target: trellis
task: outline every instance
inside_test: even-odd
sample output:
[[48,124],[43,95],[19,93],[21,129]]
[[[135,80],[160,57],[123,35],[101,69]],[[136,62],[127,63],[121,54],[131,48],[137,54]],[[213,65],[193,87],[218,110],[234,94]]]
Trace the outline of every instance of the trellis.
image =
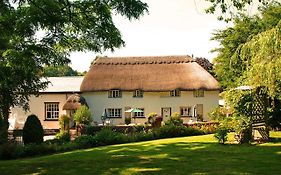
[[266,125],[267,119],[267,108],[269,105],[269,101],[267,96],[259,90],[254,91],[256,92],[252,92],[253,98],[253,103],[251,119],[252,123],[252,132],[254,139],[258,140],[258,141],[262,140],[263,141],[267,141],[269,138],[269,133],[268,129]]

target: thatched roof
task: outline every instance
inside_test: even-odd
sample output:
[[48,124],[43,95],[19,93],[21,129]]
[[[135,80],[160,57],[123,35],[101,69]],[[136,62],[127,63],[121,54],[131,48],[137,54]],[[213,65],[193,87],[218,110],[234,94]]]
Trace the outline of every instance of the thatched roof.
[[80,88],[81,92],[98,91],[102,91],[114,89],[125,90],[133,90],[140,89],[144,91],[168,91],[176,89],[185,90],[193,90],[197,89],[212,90],[216,90],[220,89],[218,83],[214,77],[198,64],[189,56],[158,56],[154,57],[99,57],[95,60],[87,74],[85,76]]
[[85,98],[78,94],[74,94],[70,96],[69,96],[66,102],[63,106],[63,110],[74,110],[78,109],[81,105],[86,105],[87,107],[87,104]]

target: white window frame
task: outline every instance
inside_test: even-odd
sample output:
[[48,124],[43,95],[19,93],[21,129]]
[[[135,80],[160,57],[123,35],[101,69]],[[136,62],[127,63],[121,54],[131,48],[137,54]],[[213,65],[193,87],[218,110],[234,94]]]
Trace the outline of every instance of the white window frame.
[[197,90],[193,91],[193,93],[194,97],[198,98],[199,97],[204,97],[204,90]]
[[45,120],[58,120],[59,118],[59,102],[46,102],[44,103],[45,109]]
[[108,108],[107,111],[109,119],[110,118],[122,118],[122,108]]
[[138,89],[139,90],[135,90],[133,96],[134,97],[143,97],[143,91]]
[[175,90],[170,91],[170,96],[173,97],[180,97],[180,90],[179,89],[175,89]]
[[111,98],[121,98],[121,91],[119,90],[111,90],[109,91],[108,92],[108,97]]
[[138,118],[142,118],[145,117],[144,113],[144,108],[137,108],[139,109],[143,111],[143,112],[134,112],[134,117]]
[[183,117],[192,117],[193,115],[192,107],[190,106],[184,106],[180,107],[180,115]]

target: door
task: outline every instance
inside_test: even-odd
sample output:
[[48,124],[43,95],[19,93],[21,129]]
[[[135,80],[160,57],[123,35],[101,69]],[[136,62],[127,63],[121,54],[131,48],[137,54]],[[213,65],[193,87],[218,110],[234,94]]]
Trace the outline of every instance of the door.
[[197,121],[203,121],[203,104],[197,104],[196,107],[196,112],[197,116],[195,117],[197,117]]
[[[125,112],[125,116],[126,118],[130,118],[132,114],[130,113],[132,112]],[[131,108],[132,107],[126,106],[124,111],[130,110]]]
[[166,121],[170,118],[171,114],[171,108],[169,107],[165,107],[161,108],[161,116],[163,117],[163,121]]

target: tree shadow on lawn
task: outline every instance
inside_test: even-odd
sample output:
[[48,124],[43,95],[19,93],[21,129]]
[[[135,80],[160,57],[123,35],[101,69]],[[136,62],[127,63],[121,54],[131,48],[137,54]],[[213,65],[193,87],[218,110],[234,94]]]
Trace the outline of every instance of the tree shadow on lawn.
[[147,142],[131,144],[116,145],[85,150],[29,159],[25,159],[10,161],[0,162],[0,174],[30,174],[34,173],[39,174],[112,174],[116,175],[119,174],[246,174],[281,174],[280,164],[281,160],[281,149],[280,144],[273,146],[233,145],[234,144],[221,145],[214,143],[189,142],[181,141],[182,142],[170,143],[161,142],[161,144],[156,144],[152,142]]

